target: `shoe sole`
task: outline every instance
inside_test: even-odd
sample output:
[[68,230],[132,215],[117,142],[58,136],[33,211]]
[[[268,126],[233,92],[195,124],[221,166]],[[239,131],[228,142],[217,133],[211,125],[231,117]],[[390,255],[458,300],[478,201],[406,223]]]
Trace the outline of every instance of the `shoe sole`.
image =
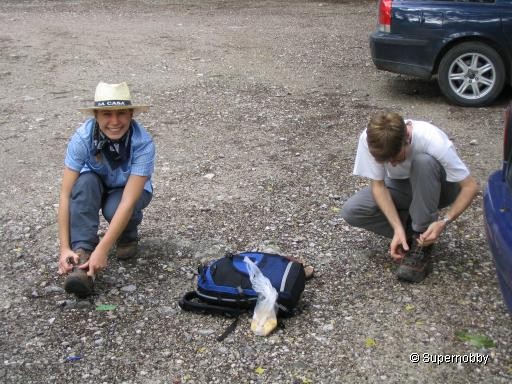
[[[405,271],[401,272],[400,269],[405,267],[400,266],[396,274],[397,278],[402,281],[417,283],[421,282],[432,272],[433,268],[433,264],[429,263],[423,270],[418,270],[410,268],[407,268]],[[403,276],[403,274],[407,276]]]
[[83,277],[78,276],[69,276],[64,285],[64,288],[67,293],[74,294],[77,298],[82,299],[86,298],[92,294],[92,283],[84,283]]

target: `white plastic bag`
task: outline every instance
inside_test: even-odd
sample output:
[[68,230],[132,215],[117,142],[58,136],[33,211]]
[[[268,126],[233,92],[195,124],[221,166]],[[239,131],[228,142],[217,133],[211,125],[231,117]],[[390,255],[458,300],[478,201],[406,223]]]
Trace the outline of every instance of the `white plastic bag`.
[[276,315],[277,311],[277,307],[276,303],[278,294],[275,288],[271,284],[268,278],[264,276],[255,263],[253,262],[247,257],[244,257],[244,261],[247,265],[253,289],[258,293],[258,297],[251,324],[251,329],[256,335],[263,336],[269,335],[277,326],[277,319]]

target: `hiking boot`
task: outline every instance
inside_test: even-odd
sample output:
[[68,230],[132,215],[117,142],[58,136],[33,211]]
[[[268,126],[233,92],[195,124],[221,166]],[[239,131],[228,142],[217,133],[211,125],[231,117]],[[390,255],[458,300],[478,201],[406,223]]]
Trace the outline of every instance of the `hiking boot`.
[[404,257],[396,273],[397,277],[401,280],[416,283],[423,281],[432,271],[433,267],[432,261],[430,256],[433,245],[423,247],[418,245],[416,241],[416,237],[413,237],[410,243],[410,249]]
[[79,268],[79,265],[81,265],[88,261],[91,253],[83,249],[78,249],[74,251],[79,257],[79,263],[74,266],[72,272],[68,276],[65,281],[64,286],[66,292],[75,294],[76,298],[83,299],[91,295],[93,290],[93,282],[91,277],[87,276],[87,271]]
[[138,242],[139,241],[135,240],[133,241],[122,243],[118,243],[116,249],[116,254],[118,259],[121,260],[127,260],[132,258],[136,256],[138,252]]

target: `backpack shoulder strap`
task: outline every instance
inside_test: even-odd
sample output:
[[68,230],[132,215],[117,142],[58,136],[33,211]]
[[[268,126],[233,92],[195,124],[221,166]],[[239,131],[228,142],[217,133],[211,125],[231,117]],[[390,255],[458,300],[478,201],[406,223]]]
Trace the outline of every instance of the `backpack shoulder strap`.
[[190,291],[183,295],[179,302],[179,306],[184,310],[188,311],[201,312],[224,315],[236,318],[233,321],[224,331],[221,335],[217,337],[217,341],[221,342],[230,334],[234,331],[237,326],[239,320],[239,316],[241,312],[240,309],[235,308],[231,308],[213,305],[208,303],[201,302],[197,300],[199,297],[196,291]]
[[232,317],[239,316],[241,312],[240,309],[236,308],[227,307],[204,302],[199,300],[199,296],[196,291],[189,291],[180,298],[179,302],[179,306],[184,310],[188,311],[208,313],[215,314],[223,315]]

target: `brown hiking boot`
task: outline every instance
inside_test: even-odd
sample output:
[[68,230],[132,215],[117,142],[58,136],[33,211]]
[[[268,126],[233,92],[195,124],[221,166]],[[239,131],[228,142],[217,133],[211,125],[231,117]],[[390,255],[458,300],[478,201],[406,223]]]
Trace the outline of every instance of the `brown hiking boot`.
[[87,272],[84,270],[79,268],[78,266],[83,264],[88,261],[91,254],[90,252],[83,249],[78,249],[74,251],[79,257],[79,263],[73,267],[73,269],[66,279],[64,285],[66,292],[75,294],[77,298],[82,299],[87,297],[91,295],[93,290],[93,282],[91,277],[87,276]]
[[137,240],[124,243],[118,243],[116,249],[116,254],[118,259],[121,260],[127,260],[132,258],[136,256],[138,252],[138,241]]
[[433,246],[432,245],[424,247],[418,245],[414,236],[410,244],[410,249],[405,256],[396,273],[397,277],[401,280],[416,283],[418,283],[422,281],[432,272],[433,266],[430,254]]

